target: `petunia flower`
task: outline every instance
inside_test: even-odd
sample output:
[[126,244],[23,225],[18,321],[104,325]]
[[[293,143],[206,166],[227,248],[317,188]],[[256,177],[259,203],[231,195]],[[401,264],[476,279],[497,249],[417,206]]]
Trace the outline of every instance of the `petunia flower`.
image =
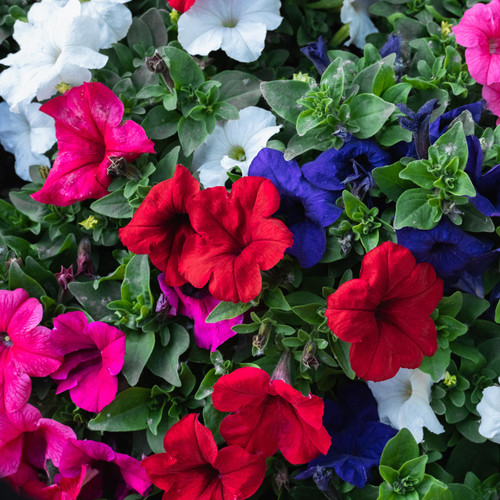
[[54,122],[52,118],[39,111],[41,104],[21,102],[18,109],[18,113],[11,112],[7,103],[3,101],[0,105],[0,142],[5,150],[15,155],[15,169],[18,176],[27,181],[31,180],[29,169],[31,165],[42,165],[50,167],[50,160],[42,154],[47,152],[56,141]]
[[500,386],[494,385],[495,386],[486,387],[483,391],[482,399],[477,406],[477,411],[480,415],[481,419],[478,431],[481,435],[493,442],[500,444]]
[[497,126],[500,125],[500,82],[489,85],[483,86],[482,91],[482,98],[486,101],[487,107],[497,118],[496,123]]
[[469,72],[478,83],[489,85],[500,82],[500,0],[493,0],[487,4],[476,4],[465,12],[458,25],[452,28],[458,44],[466,47],[465,57]]
[[[451,282],[458,277],[479,257],[484,256],[493,246],[492,242],[479,239],[467,233],[454,224],[447,218],[443,218],[433,229],[424,231],[412,228],[403,228],[396,232],[399,244],[409,249],[415,257],[417,262],[428,262],[433,266],[438,276]],[[493,253],[491,261],[485,260],[482,266],[475,270],[480,275],[491,263],[494,258]]]
[[432,356],[437,348],[437,334],[435,325],[430,316],[442,297],[443,291],[443,282],[436,274],[431,264],[425,263],[416,264],[415,259],[408,249],[390,242],[386,242],[364,255],[359,278],[351,280],[341,285],[336,292],[328,297],[326,315],[329,327],[341,340],[351,343],[350,352],[351,366],[357,375],[366,380],[381,381],[393,377],[401,367],[414,368],[420,366],[424,355]]
[[139,254],[148,254],[153,264],[165,274],[165,283],[170,286],[182,286],[187,281],[179,272],[178,267],[184,243],[188,237],[195,234],[190,222],[188,214],[188,206],[193,196],[200,191],[199,183],[186,168],[178,164],[173,178],[162,182],[153,187],[134,214],[129,224],[119,230],[119,235],[122,242],[130,251]]
[[253,455],[238,446],[230,445],[219,450],[209,429],[199,423],[197,414],[188,414],[170,428],[164,439],[165,452],[145,458],[142,463],[153,483],[164,491],[163,500],[175,499],[180,500],[206,500],[247,499],[255,493],[264,479],[266,464],[264,455]]
[[235,182],[229,195],[224,187],[215,187],[204,190],[195,195],[189,209],[189,216],[192,226],[197,233],[186,240],[179,265],[179,271],[195,288],[202,288],[209,282],[209,292],[219,300],[237,302],[247,302],[253,299],[260,293],[262,286],[261,271],[270,269],[283,258],[285,250],[293,244],[292,234],[280,220],[271,217],[279,207],[280,201],[278,192],[269,180],[258,177],[243,177]]
[[280,0],[254,0],[250,2],[243,0],[197,0],[193,6],[181,16],[178,22],[178,40],[188,53],[194,55],[206,55],[215,50],[221,49],[230,57],[240,62],[251,62],[257,60],[264,48],[267,31],[276,29],[281,23],[283,18],[279,14],[281,4]]
[[378,403],[378,413],[381,421],[399,430],[405,427],[410,431],[417,442],[421,442],[423,438],[423,427],[436,434],[444,433],[444,429],[434,413],[430,405],[432,380],[431,376],[417,369],[412,370],[401,368],[393,378],[376,383],[368,382],[369,387]]
[[300,49],[303,54],[312,62],[320,75],[322,75],[330,63],[327,51],[327,44],[325,40],[322,36],[319,36],[318,41],[310,43]]
[[55,119],[56,133],[59,151],[55,162],[41,190],[32,195],[33,199],[41,203],[66,206],[80,200],[100,198],[108,194],[108,187],[112,179],[108,172],[112,159],[130,161],[134,160],[144,153],[154,153],[154,144],[148,139],[142,127],[131,120],[122,123],[124,107],[119,98],[109,89],[101,83],[86,83],[82,86],[74,87],[61,96],[56,97],[42,106],[41,110]]
[[322,454],[326,454],[330,446],[331,438],[322,423],[324,404],[322,399],[312,394],[305,396],[281,379],[272,379],[264,370],[251,367],[243,367],[223,376],[214,385],[212,399],[214,407],[221,412],[236,412],[224,418],[220,427],[221,434],[227,443],[241,446],[251,453],[261,453],[267,456],[272,456],[279,450],[292,465],[305,463]]
[[294,161],[286,161],[282,152],[266,148],[261,150],[252,163],[249,170],[249,176],[260,176],[269,179],[277,188],[281,201],[279,210],[276,212],[276,216],[285,216],[285,222],[292,233],[294,241],[293,246],[286,252],[297,257],[302,267],[309,268],[321,260],[326,248],[326,232],[324,228],[336,221],[343,211],[335,204],[340,192],[328,191],[315,186],[305,179],[299,165]]
[[68,439],[75,438],[75,434],[72,429],[52,419],[42,418],[41,412],[31,405],[27,404],[19,410],[9,413],[0,413],[0,477],[8,477],[10,482],[17,487],[28,481],[38,480],[38,471],[46,470],[46,462],[50,459],[55,466],[59,466],[62,450]]
[[373,33],[377,33],[378,31],[370,18],[369,9],[370,5],[376,0],[343,0],[340,16],[343,24],[349,24],[349,30],[350,38],[345,44],[348,46],[353,43],[358,48],[363,49],[366,43],[365,40],[368,35]]
[[43,315],[43,307],[36,298],[30,298],[27,292],[23,289],[17,289],[13,291],[0,290],[0,412],[11,412],[21,409],[28,401],[31,391],[31,377],[44,377],[54,372],[61,365],[62,357],[54,348],[50,340],[50,330],[43,326],[39,326]]
[[79,498],[85,499],[110,498],[122,500],[130,494],[136,492],[144,496],[151,485],[146,472],[139,461],[128,455],[116,452],[107,444],[90,440],[84,440],[68,439],[61,453],[59,468],[61,475],[68,478],[75,478],[81,475],[82,466],[86,467],[88,471]]
[[167,3],[173,8],[179,12],[183,13],[190,9],[194,4],[197,0],[167,0]]
[[56,349],[65,357],[59,369],[50,376],[59,382],[56,394],[69,390],[72,401],[79,407],[92,412],[98,412],[114,400],[118,386],[117,376],[123,366],[125,353],[125,335],[121,330],[102,322],[97,322],[88,323],[85,314],[79,311],[62,314],[54,318],[54,328],[51,334],[51,341]]
[[391,162],[389,154],[381,149],[374,141],[368,140],[351,139],[339,149],[331,149],[322,153],[315,159],[303,165],[302,170],[304,177],[314,185],[322,189],[333,191],[343,190],[347,183],[352,183],[355,192],[363,194],[369,189],[375,186],[371,173],[373,168],[387,165]]
[[276,118],[271,112],[254,106],[250,106],[239,111],[239,120],[230,120],[222,125],[217,125],[215,130],[200,147],[195,150],[192,163],[193,169],[199,172],[200,179],[205,188],[224,185],[228,178],[227,174],[236,166],[241,172],[242,176],[248,175],[249,166],[260,150],[265,147],[270,137],[279,132],[281,126],[276,126]]
[[[16,111],[20,103],[25,100],[31,101],[35,96],[41,101],[49,98],[57,92],[56,86],[62,82],[75,86],[91,79],[90,69],[101,68],[106,64],[108,57],[98,52],[101,45],[101,34],[99,25],[93,18],[81,15],[81,3],[77,0],[69,0],[65,6],[60,7],[53,1],[51,16],[42,16],[33,23],[29,22],[15,21],[13,38],[19,43],[20,50],[5,57],[0,63],[11,67],[0,73],[0,94],[8,103],[12,110]],[[28,20],[33,19],[28,12]]]
[[227,340],[237,334],[230,327],[242,323],[244,316],[240,315],[234,318],[213,323],[206,323],[206,319],[211,312],[221,302],[212,296],[206,288],[201,289],[197,289],[188,284],[178,287],[172,287],[165,284],[164,273],[158,277],[160,288],[163,294],[163,300],[159,300],[157,306],[157,312],[168,306],[168,316],[184,315],[194,321],[193,331],[196,345],[201,348],[214,351]]
[[371,478],[371,469],[379,464],[382,452],[388,440],[395,436],[396,431],[387,425],[380,422],[378,416],[376,402],[366,385],[359,383],[350,383],[341,387],[338,392],[338,402],[325,400],[325,414],[323,418],[323,424],[332,438],[332,444],[326,456],[321,456],[311,461],[306,469],[294,477],[299,480],[318,475],[318,470],[325,468],[333,468],[338,477],[362,489]]

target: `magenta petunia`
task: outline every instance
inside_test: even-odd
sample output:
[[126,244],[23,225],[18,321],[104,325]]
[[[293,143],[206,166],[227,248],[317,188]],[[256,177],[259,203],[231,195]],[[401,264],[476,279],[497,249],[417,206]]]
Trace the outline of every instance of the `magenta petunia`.
[[28,481],[37,481],[38,473],[46,467],[46,462],[50,459],[55,466],[58,466],[63,448],[68,440],[76,437],[72,429],[52,419],[43,418],[39,410],[31,405],[27,404],[20,410],[9,413],[0,413],[0,477],[8,478],[14,486],[19,486]]
[[82,465],[94,471],[93,477],[89,477],[83,486],[79,498],[91,500],[103,497],[121,500],[134,491],[144,496],[151,484],[145,469],[141,466],[141,462],[125,454],[115,452],[112,448],[104,443],[88,440],[82,440],[70,439],[65,446],[61,456],[59,469],[63,477],[76,477],[80,475]]
[[108,187],[113,178],[107,173],[113,158],[115,162],[134,160],[144,153],[154,153],[154,143],[148,139],[143,128],[132,120],[128,120],[122,123],[124,108],[123,104],[117,96],[103,84],[95,82],[74,87],[61,96],[55,97],[43,105],[40,110],[54,118],[59,151],[55,162],[41,190],[31,196],[40,203],[64,206],[86,199],[98,199],[108,194]]
[[169,307],[168,316],[184,315],[194,321],[193,331],[196,344],[199,348],[208,349],[214,351],[227,340],[237,334],[231,328],[232,326],[243,323],[243,314],[234,318],[213,323],[206,323],[206,319],[212,311],[221,301],[212,296],[206,288],[200,289],[194,288],[191,284],[186,284],[180,287],[171,287],[165,284],[164,278],[164,274],[161,274],[158,279],[161,290],[165,296],[158,303],[157,310],[161,310],[164,306]]
[[50,329],[39,325],[43,315],[43,308],[37,299],[29,297],[28,293],[22,289],[17,289],[13,291],[0,290],[0,412],[12,412],[18,410],[24,406],[28,400],[31,392],[31,377],[45,377],[58,369],[63,358],[50,343]]
[[496,124],[499,125],[500,123],[500,82],[487,86],[488,85],[483,86],[482,95],[485,101],[486,101],[487,107],[497,118]]
[[452,28],[458,44],[466,47],[465,55],[466,61],[470,74],[478,83],[488,85],[500,82],[500,0],[493,0],[488,4],[478,3],[466,11],[459,24]]
[[54,319],[54,328],[51,335],[51,339],[55,347],[64,357],[63,363],[57,371],[50,376],[59,382],[57,394],[69,390],[72,401],[78,406],[88,411],[97,412],[113,401],[116,395],[118,383],[117,375],[123,367],[125,352],[125,335],[121,330],[102,322],[96,322],[88,323],[84,313],[78,311],[66,313],[58,316]]

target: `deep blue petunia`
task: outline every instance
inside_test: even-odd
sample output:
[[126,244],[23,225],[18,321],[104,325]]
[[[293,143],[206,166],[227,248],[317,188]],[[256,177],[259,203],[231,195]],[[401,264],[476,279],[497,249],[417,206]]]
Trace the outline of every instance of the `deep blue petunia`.
[[483,241],[465,232],[446,218],[443,218],[432,230],[420,230],[412,228],[404,228],[396,231],[399,244],[409,249],[413,254],[418,262],[428,262],[433,266],[439,276],[451,283],[455,280],[465,271],[471,274],[480,274],[495,260],[496,252],[489,252],[493,245],[491,241]]
[[265,177],[273,183],[279,192],[281,199],[280,208],[275,215],[286,217],[286,223],[293,235],[294,242],[292,247],[286,252],[297,257],[302,267],[309,268],[321,260],[326,248],[326,227],[338,219],[342,211],[335,203],[341,192],[318,188],[305,179],[299,166],[295,161],[286,161],[282,152],[264,147],[252,162],[249,169],[249,175]]
[[373,168],[387,165],[391,163],[390,155],[379,147],[374,141],[353,139],[338,149],[331,149],[321,154],[314,160],[304,165],[302,169],[305,178],[319,188],[330,190],[343,190],[347,183],[351,183],[353,194],[362,198],[365,192],[375,186],[371,173]]
[[294,479],[305,479],[312,476],[318,487],[323,490],[327,489],[329,477],[326,470],[332,467],[340,478],[360,488],[364,487],[370,478],[370,468],[378,466],[381,454],[388,440],[396,434],[396,430],[387,425],[380,423],[378,415],[376,402],[367,386],[362,383],[351,383],[341,387],[338,393],[338,402],[325,400],[325,411],[323,423],[332,438],[332,443],[327,455],[319,457],[309,463],[306,470],[298,474]]
[[390,34],[388,39],[379,52],[381,57],[383,58],[393,53],[397,54],[396,55],[396,59],[399,59],[401,57],[402,41],[402,37],[399,35]]
[[482,172],[483,156],[479,139],[474,136],[468,136],[467,139],[469,154],[467,165],[465,170],[471,179],[476,189],[476,196],[470,199],[477,209],[487,216],[500,216],[500,164],[494,167],[484,174]]
[[312,62],[321,76],[328,66],[329,66],[330,62],[327,51],[327,44],[321,35],[316,42],[312,42],[308,44],[300,49],[303,54]]

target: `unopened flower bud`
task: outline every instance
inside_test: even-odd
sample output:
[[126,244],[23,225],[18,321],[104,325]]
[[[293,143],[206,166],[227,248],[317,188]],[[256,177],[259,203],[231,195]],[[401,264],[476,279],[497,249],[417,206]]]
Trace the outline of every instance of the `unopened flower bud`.
[[17,265],[22,266],[24,263],[22,258],[20,257],[13,257],[9,259],[8,260],[6,263],[6,269],[9,270],[11,265],[14,263],[19,264]]
[[172,79],[168,68],[164,60],[156,51],[152,57],[148,57],[145,59],[145,63],[148,70],[154,73],[160,74],[162,77],[169,90],[172,92],[175,87],[175,85]]
[[166,296],[162,293],[159,298],[157,302],[156,309],[155,309],[157,314],[158,320],[162,322],[166,320],[168,317],[172,308]]
[[290,385],[291,385],[290,365],[290,361],[291,355],[290,351],[287,350],[282,353],[281,357],[272,374],[271,380],[281,380]]
[[111,156],[107,158],[111,162],[107,169],[107,174],[113,177],[124,177],[130,179],[137,179],[140,177],[140,173],[138,169],[133,165],[129,163],[122,157],[111,157]]
[[64,268],[62,265],[60,272],[55,274],[57,282],[64,292],[68,289],[68,284],[76,280],[75,279],[73,268],[73,264],[68,268]]
[[93,277],[95,274],[95,270],[93,264],[91,260],[91,244],[89,238],[83,238],[80,243],[78,248],[77,259],[77,271],[76,275],[84,274]]
[[257,351],[256,356],[264,354],[264,349],[268,341],[271,330],[271,323],[265,322],[267,323],[261,323],[257,334],[253,336],[252,345]]
[[313,339],[312,341],[308,341],[304,347],[301,362],[305,367],[310,368],[314,368],[315,370],[318,368],[319,364],[315,356],[317,348],[317,344]]
[[283,462],[280,460],[275,462],[274,466],[276,471],[274,478],[279,491],[283,490],[283,487],[289,490],[289,477],[288,473],[287,468]]

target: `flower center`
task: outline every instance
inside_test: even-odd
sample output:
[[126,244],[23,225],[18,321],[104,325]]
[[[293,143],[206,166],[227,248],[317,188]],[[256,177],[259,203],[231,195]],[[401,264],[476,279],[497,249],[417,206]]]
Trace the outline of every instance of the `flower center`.
[[236,145],[238,146],[232,146],[228,154],[229,158],[230,158],[237,161],[246,161],[246,154],[244,149],[242,146]]
[[228,20],[223,20],[222,25],[223,27],[232,28],[236,27],[238,23],[238,21],[233,19],[226,19]]
[[7,334],[8,333],[0,333],[0,343],[6,346],[7,347],[12,347],[13,343],[11,339]]
[[488,40],[489,48],[489,53],[493,55],[497,53],[497,49],[499,44],[499,39],[497,38],[493,38]]

